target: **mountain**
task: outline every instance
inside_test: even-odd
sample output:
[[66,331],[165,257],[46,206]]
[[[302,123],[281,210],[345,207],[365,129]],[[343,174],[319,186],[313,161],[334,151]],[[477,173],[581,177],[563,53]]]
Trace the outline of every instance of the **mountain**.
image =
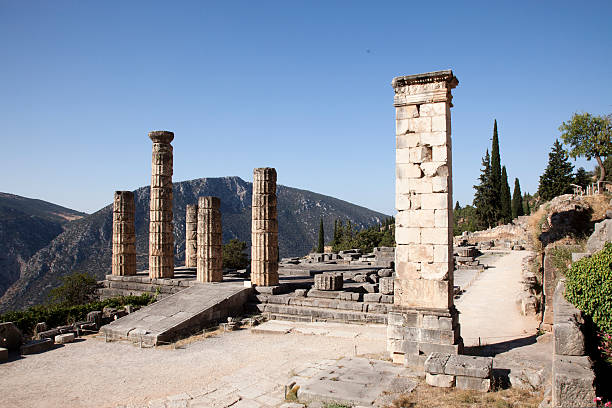
[[26,263],[29,258],[39,250],[47,245],[56,237],[62,233],[65,224],[72,220],[79,219],[87,214],[82,213],[44,201],[0,192],[0,296],[15,282],[19,279],[21,269]]
[[[43,302],[51,288],[57,285],[60,277],[75,271],[87,272],[100,279],[110,272],[112,244],[112,203],[96,212],[67,224],[64,230],[47,245],[35,253],[21,269],[21,278],[11,286],[0,300],[0,311],[18,309]],[[279,185],[277,189],[280,257],[301,256],[307,253],[316,245],[320,219],[323,218],[327,242],[332,239],[334,219],[350,220],[354,226],[365,227],[381,222],[386,215],[334,198],[311,192]],[[199,196],[218,196],[221,200],[221,206],[224,242],[237,238],[250,244],[252,184],[237,177],[205,178],[173,183],[173,200],[176,265],[184,265],[185,233],[185,209],[187,204],[195,204]],[[135,217],[137,260],[139,270],[148,268],[148,233],[150,188],[146,186],[135,190]]]

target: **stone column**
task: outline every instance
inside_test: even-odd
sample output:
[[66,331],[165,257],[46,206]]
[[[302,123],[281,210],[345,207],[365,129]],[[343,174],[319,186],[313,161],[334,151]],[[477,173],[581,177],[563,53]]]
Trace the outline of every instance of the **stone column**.
[[274,286],[279,284],[278,271],[278,229],[276,187],[277,176],[275,168],[255,168],[253,178],[252,211],[252,237],[251,260],[251,283],[259,286]]
[[112,250],[112,275],[121,276],[136,275],[135,222],[135,208],[134,193],[130,191],[116,191],[114,195],[113,214],[113,232],[112,239],[113,243]]
[[395,92],[394,103],[396,110],[396,206],[397,210],[395,236],[396,242],[395,263],[397,276],[394,285],[394,310],[388,315],[388,349],[394,362],[417,366],[422,365],[429,353],[436,351],[456,354],[461,351],[462,341],[460,337],[457,312],[453,304],[453,248],[451,130],[451,91],[459,82],[449,70],[394,78],[392,85]]
[[222,261],[222,231],[220,205],[220,199],[216,197],[200,197],[198,203],[197,240],[197,280],[201,282],[220,282],[223,280]]
[[185,223],[186,227],[185,242],[185,266],[188,267],[193,268],[197,267],[197,234],[198,212],[198,205],[186,205],[186,219]]
[[172,185],[173,163],[173,149],[170,143],[174,137],[173,132],[165,131],[154,131],[149,133],[149,137],[153,141],[152,162],[152,174],[150,196],[149,260],[149,274],[151,278],[172,278],[174,274],[174,247],[173,224],[173,194]]

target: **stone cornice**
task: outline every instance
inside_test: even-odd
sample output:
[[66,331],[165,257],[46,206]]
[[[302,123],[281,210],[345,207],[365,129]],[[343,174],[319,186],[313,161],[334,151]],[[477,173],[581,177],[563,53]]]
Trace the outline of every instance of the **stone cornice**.
[[458,79],[453,74],[452,70],[445,70],[441,71],[437,71],[420,74],[396,77],[392,81],[393,88],[403,87],[410,85],[431,83],[438,82],[443,82],[447,83],[447,88],[452,89],[458,85]]
[[392,84],[395,93],[394,98],[394,104],[396,107],[410,105],[418,105],[427,103],[448,102],[452,108],[452,99],[451,90],[458,85],[458,79],[453,75],[452,70],[446,70],[393,78]]

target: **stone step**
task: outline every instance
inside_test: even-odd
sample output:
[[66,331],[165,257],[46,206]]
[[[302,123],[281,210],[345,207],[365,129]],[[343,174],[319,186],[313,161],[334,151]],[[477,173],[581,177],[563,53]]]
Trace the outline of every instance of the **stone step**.
[[[328,321],[348,323],[357,323],[361,324],[370,323],[387,324],[387,313],[372,313],[359,311],[318,307],[294,306],[290,305],[266,303],[247,303],[247,311],[258,313],[263,313],[268,314],[270,318],[284,318],[285,320],[304,321]],[[298,320],[293,320],[290,316],[294,316]]]
[[222,282],[220,283],[199,283],[167,297],[102,327],[100,331],[105,334],[106,338],[114,340],[125,339],[142,342],[148,345],[157,345],[194,332],[230,316],[239,315],[244,312],[244,306],[252,292],[252,288],[245,288],[242,282]]
[[379,303],[390,296],[375,294],[365,294],[364,299],[368,300],[371,298],[372,302],[350,301],[340,300],[332,298],[294,296],[288,295],[264,295],[260,294],[251,298],[252,303],[275,304],[303,307],[309,307],[333,309],[370,313],[378,313],[385,314],[392,310],[394,304],[390,303]]

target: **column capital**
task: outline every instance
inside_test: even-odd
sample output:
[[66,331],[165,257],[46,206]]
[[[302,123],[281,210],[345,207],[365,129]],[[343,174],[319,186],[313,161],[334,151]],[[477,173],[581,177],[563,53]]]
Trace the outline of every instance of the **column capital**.
[[396,106],[416,105],[425,103],[444,102],[451,103],[452,97],[451,90],[458,85],[458,80],[453,74],[452,70],[445,70],[413,75],[395,77],[391,84],[395,91],[394,104]]
[[155,143],[160,143],[169,144],[174,138],[174,133],[170,131],[152,131],[148,133],[149,138]]

